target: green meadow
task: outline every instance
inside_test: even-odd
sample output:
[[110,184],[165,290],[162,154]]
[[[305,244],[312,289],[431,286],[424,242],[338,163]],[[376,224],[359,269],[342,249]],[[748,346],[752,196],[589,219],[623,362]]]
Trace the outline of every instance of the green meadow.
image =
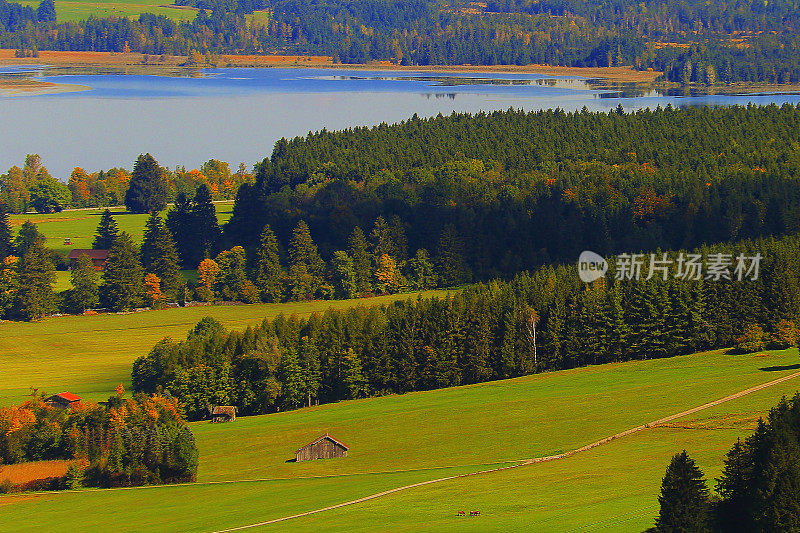
[[[241,329],[281,314],[305,316],[331,308],[343,308],[361,305],[367,306],[384,304],[401,299],[416,297],[417,292],[358,300],[323,301],[229,306],[206,306],[168,309],[138,313],[56,317],[33,323],[5,322],[0,325],[0,406],[20,402],[32,387],[54,393],[69,390],[83,397],[95,400],[106,399],[118,383],[129,384],[132,363],[136,358],[149,352],[156,342],[166,336],[181,340],[199,320],[206,316],[214,317],[230,329]],[[445,295],[445,291],[428,291],[425,295]]]
[[[44,234],[47,239],[46,246],[65,255],[72,249],[91,248],[97,226],[105,208],[91,209],[68,210],[57,213],[45,214],[29,213],[9,216],[9,220],[14,231],[18,231],[19,227],[28,220],[36,224],[40,232]],[[110,208],[120,231],[126,231],[140,244],[143,237],[144,228],[148,215],[127,213],[123,207]],[[224,224],[232,215],[233,201],[215,202],[219,224]],[[73,244],[69,245],[64,244],[66,239],[70,239]]]
[[[238,418],[233,424],[192,423],[201,457],[197,485],[118,490],[101,490],[0,497],[0,522],[13,530],[52,530],[77,520],[88,530],[214,531],[274,519],[343,502],[407,484],[515,464],[523,460],[569,450],[638,425],[798,371],[798,351],[793,349],[756,356],[713,352],[681,357],[589,367],[462,387],[345,402],[256,417]],[[570,458],[416,487],[366,502],[266,527],[262,530],[430,531],[640,531],[650,525],[657,510],[657,493],[669,456],[686,448],[711,480],[720,473],[724,454],[737,438],[749,434],[757,421],[781,396],[795,393],[800,381],[791,380],[671,423],[622,438]],[[327,431],[350,446],[348,458],[298,463],[289,462],[297,448]],[[458,511],[481,510],[481,517],[456,517]]]
[[[89,19],[90,14],[100,18],[109,17],[136,17],[143,13],[151,13],[165,16],[176,21],[191,20],[196,16],[197,10],[193,8],[172,6],[173,2],[166,0],[135,0],[93,1],[55,0],[56,11],[58,22],[69,22]],[[20,0],[20,4],[36,8],[41,3],[37,0]]]

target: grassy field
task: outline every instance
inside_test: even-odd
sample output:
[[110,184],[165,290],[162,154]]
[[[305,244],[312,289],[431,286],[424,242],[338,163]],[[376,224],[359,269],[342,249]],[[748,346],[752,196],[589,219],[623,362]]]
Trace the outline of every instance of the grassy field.
[[[415,293],[358,300],[304,302],[280,304],[261,304],[234,306],[211,306],[170,309],[122,315],[70,316],[49,319],[36,323],[7,322],[0,325],[0,406],[19,402],[33,387],[53,393],[70,390],[84,397],[96,400],[106,399],[118,383],[129,384],[132,361],[145,354],[163,337],[184,338],[188,331],[204,316],[213,316],[230,329],[241,329],[282,313],[304,316],[333,307],[342,308],[358,305],[376,305],[415,296]],[[432,291],[425,294],[446,294],[442,291]]]
[[[18,231],[19,227],[27,220],[34,222],[47,239],[46,246],[66,255],[70,249],[90,248],[101,216],[105,208],[94,209],[71,210],[50,214],[41,214],[31,213],[9,216],[13,231]],[[141,243],[145,223],[149,215],[128,213],[121,207],[111,209],[119,229],[132,235],[137,242]],[[215,203],[219,223],[223,224],[232,216],[233,201]],[[68,238],[72,240],[72,245],[65,245],[64,241]]]
[[[166,0],[123,0],[105,1],[55,0],[56,11],[58,22],[78,21],[88,19],[90,15],[102,18],[114,16],[119,17],[137,17],[142,13],[152,13],[165,16],[176,21],[191,20],[197,15],[197,9],[185,7],[170,7],[173,2]],[[36,0],[20,0],[20,4],[37,8],[40,2]]]
[[[56,529],[79,519],[85,529],[213,531],[281,517],[345,501],[406,484],[485,469],[492,464],[510,465],[523,459],[556,453],[797,371],[798,350],[792,349],[761,357],[715,353],[576,369],[458,388],[339,403],[260,417],[241,418],[232,424],[193,423],[201,455],[198,485],[189,486],[0,497],[0,521],[11,530]],[[724,453],[738,437],[750,433],[757,419],[783,395],[792,394],[800,385],[800,380],[792,380],[663,426],[629,436],[571,458],[424,486],[363,503],[263,528],[267,530],[400,531],[440,530],[640,531],[653,523],[658,487],[669,457],[685,447],[711,479],[719,474]],[[296,464],[288,462],[296,448],[327,431],[350,446],[349,458]],[[478,509],[482,517],[456,518],[456,511]]]

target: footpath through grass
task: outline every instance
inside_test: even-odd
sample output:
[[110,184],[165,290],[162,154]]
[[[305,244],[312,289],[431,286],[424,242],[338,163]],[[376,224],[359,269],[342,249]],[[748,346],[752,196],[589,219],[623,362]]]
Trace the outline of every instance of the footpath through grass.
[[[132,363],[136,358],[149,352],[158,340],[168,336],[181,340],[201,318],[212,315],[230,329],[242,329],[283,313],[305,316],[331,308],[380,305],[401,299],[417,297],[418,292],[354,300],[323,301],[231,306],[210,306],[169,309],[121,315],[69,316],[48,319],[35,323],[9,322],[0,324],[0,405],[19,403],[32,387],[53,393],[69,390],[85,398],[96,400],[105,400],[119,382],[129,386]],[[446,291],[428,291],[425,295],[445,295]]]
[[[797,349],[769,353],[768,357],[711,353],[667,359],[598,366],[471,386],[333,404],[285,413],[239,419],[231,424],[193,423],[200,454],[200,482],[270,478],[266,481],[113,491],[97,491],[0,498],[0,522],[20,529],[49,528],[79,522],[90,529],[211,531],[273,519],[339,503],[411,483],[486,469],[488,464],[525,459],[565,451],[646,422],[797,372]],[[272,530],[397,531],[441,530],[640,531],[652,523],[658,487],[669,457],[685,447],[711,478],[719,474],[724,453],[738,437],[749,434],[756,420],[783,395],[793,394],[800,382],[791,380],[674,422],[670,427],[650,429],[567,459],[429,485],[274,526]],[[291,463],[295,449],[327,431],[351,447],[347,459]],[[481,510],[481,518],[456,518],[457,510]]]

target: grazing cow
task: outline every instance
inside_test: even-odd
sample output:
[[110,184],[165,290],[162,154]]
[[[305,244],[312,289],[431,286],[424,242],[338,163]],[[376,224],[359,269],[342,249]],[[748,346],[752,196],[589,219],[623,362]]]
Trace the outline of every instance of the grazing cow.
[[466,515],[465,511],[461,510],[459,512],[458,510],[457,516],[466,516]]
[[478,510],[476,511],[470,511],[470,516],[480,516],[481,514],[482,513]]

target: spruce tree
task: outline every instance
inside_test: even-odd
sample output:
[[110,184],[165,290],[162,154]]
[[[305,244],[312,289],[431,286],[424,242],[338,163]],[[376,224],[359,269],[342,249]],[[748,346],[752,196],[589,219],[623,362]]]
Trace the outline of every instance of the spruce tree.
[[455,227],[451,224],[447,224],[443,230],[438,244],[437,257],[437,261],[438,273],[441,285],[447,287],[458,285],[469,282],[471,278],[471,274],[465,260],[464,253],[464,244]]
[[348,254],[352,259],[356,277],[356,289],[358,294],[365,294],[371,292],[372,268],[373,259],[369,249],[369,245],[361,228],[357,225],[348,239]]
[[398,263],[404,263],[408,258],[408,241],[404,224],[398,215],[393,215],[389,229],[389,234],[391,239],[392,249],[391,255],[395,258]]
[[192,203],[185,193],[182,192],[177,195],[173,208],[169,210],[166,216],[166,225],[173,237],[180,258],[181,264],[184,268],[196,268],[199,261],[195,261],[197,255],[196,250],[198,246],[197,237],[192,220]]
[[162,171],[155,159],[148,153],[139,156],[135,162],[128,189],[125,196],[125,204],[129,211],[136,213],[147,213],[160,212],[166,207],[167,189],[166,181]]
[[15,314],[25,320],[35,320],[55,311],[55,297],[52,286],[55,281],[55,269],[51,261],[49,252],[44,248],[43,241],[36,241],[22,254],[17,265],[19,286],[16,294],[15,305]]
[[371,235],[372,247],[372,252],[374,257],[378,259],[383,253],[394,257],[395,247],[392,237],[392,230],[386,221],[383,216],[378,216],[374,223]]
[[405,276],[410,289],[419,291],[434,288],[437,282],[437,277],[434,270],[434,266],[431,261],[426,249],[419,249],[413,258],[406,263]]
[[41,1],[36,11],[37,15],[37,20],[40,22],[55,22],[57,18],[56,9],[54,2],[54,0],[41,0]]
[[174,301],[181,298],[184,287],[184,281],[179,268],[179,258],[171,235],[158,214],[152,213],[148,219],[145,226],[143,243],[141,249],[141,260],[145,272],[154,274],[160,279],[160,288],[166,301]]
[[673,456],[662,481],[661,495],[659,496],[660,510],[656,523],[656,531],[660,533],[696,533],[708,531],[708,491],[702,472],[684,450],[682,453]]
[[363,375],[361,362],[358,356],[351,347],[343,355],[341,361],[341,367],[342,384],[347,399],[356,399],[362,397],[366,394],[366,381]]
[[286,273],[280,261],[280,245],[274,233],[269,225],[265,225],[260,238],[259,245],[255,253],[253,273],[255,283],[264,302],[280,302],[283,297]]
[[284,407],[291,409],[302,406],[306,392],[303,379],[302,370],[298,361],[297,356],[293,349],[285,349],[282,354],[278,370],[278,376],[281,382],[281,392],[283,399]]
[[96,231],[92,247],[94,249],[108,250],[112,247],[118,234],[118,230],[117,225],[109,209],[105,209],[102,215]]
[[331,267],[334,277],[334,284],[337,297],[346,299],[355,298],[357,294],[357,280],[353,260],[345,251],[336,251],[333,256]]
[[99,284],[100,276],[91,259],[85,254],[81,254],[78,258],[75,265],[70,272],[70,277],[73,288],[69,291],[68,298],[68,302],[73,312],[79,313],[97,306],[99,302]]
[[101,288],[101,295],[105,306],[116,311],[135,308],[142,304],[144,295],[144,271],[139,258],[139,253],[130,235],[125,232],[121,232],[110,250],[103,276],[103,284]]
[[320,358],[319,351],[314,341],[305,335],[301,340],[300,344],[299,363],[302,371],[303,387],[306,397],[308,406],[312,406],[312,400],[318,398],[321,380],[320,363]]
[[294,230],[289,246],[290,282],[294,285],[308,285],[307,289],[312,296],[322,283],[325,272],[325,263],[319,255],[317,246],[312,239],[308,225],[302,219]]
[[22,224],[18,233],[14,240],[14,250],[17,257],[23,257],[31,247],[38,246],[44,248],[44,244],[46,240],[45,236],[39,232],[38,227],[32,222],[29,220]]
[[10,255],[13,255],[12,236],[12,232],[10,227],[8,211],[4,202],[0,201],[0,262]]
[[195,195],[192,208],[191,226],[190,230],[195,236],[195,248],[192,252],[195,265],[207,257],[211,257],[218,252],[221,236],[221,232],[212,198],[211,192],[207,185],[201,184],[198,188]]

